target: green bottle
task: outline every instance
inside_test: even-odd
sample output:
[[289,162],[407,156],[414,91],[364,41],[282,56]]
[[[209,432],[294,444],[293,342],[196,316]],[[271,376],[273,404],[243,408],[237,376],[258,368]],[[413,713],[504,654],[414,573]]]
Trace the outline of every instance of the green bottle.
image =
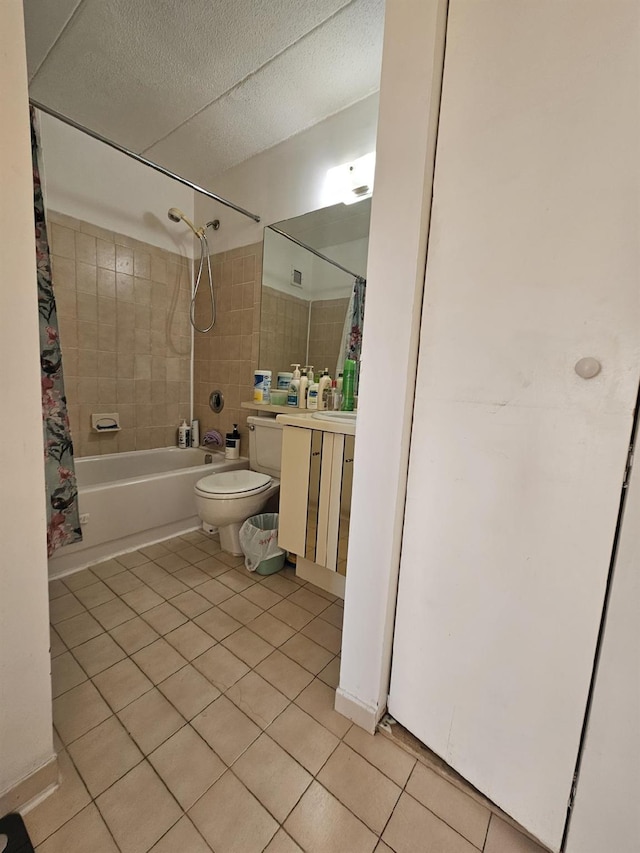
[[341,411],[353,411],[354,407],[354,390],[356,363],[355,360],[349,359],[345,359],[344,363],[343,374],[342,401]]

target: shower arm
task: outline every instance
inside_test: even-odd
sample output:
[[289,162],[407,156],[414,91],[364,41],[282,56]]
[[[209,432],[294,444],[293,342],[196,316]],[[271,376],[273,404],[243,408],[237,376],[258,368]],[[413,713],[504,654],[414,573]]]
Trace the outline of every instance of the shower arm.
[[29,103],[35,108],[49,115],[99,141],[113,148],[123,154],[143,164],[209,198],[221,204],[234,210],[258,223],[262,220],[259,216],[212,192],[182,177],[113,141],[90,129],[78,123],[66,116],[30,98]]

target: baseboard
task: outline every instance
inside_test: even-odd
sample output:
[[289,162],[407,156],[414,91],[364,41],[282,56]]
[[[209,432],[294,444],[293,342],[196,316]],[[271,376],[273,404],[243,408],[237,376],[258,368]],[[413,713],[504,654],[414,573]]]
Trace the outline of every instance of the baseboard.
[[345,594],[345,587],[346,577],[323,566],[317,564],[298,555],[296,563],[296,575],[304,580],[312,583],[325,591],[330,593],[344,600]]
[[340,713],[371,734],[375,733],[377,725],[384,713],[385,709],[380,709],[376,706],[366,704],[356,697],[350,694],[338,687],[336,691],[335,706],[335,710]]
[[58,768],[58,760],[55,754],[51,759],[9,789],[0,794],[0,817],[13,812],[22,811],[28,808],[32,801],[41,799],[44,794],[51,792],[57,787],[59,779]]

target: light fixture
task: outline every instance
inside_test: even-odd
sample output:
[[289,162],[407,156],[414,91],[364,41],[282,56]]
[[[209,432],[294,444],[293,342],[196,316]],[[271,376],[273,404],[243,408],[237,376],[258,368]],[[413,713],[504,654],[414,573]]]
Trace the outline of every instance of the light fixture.
[[325,202],[327,206],[337,203],[352,204],[371,197],[373,190],[375,167],[375,151],[355,160],[328,170],[324,190]]

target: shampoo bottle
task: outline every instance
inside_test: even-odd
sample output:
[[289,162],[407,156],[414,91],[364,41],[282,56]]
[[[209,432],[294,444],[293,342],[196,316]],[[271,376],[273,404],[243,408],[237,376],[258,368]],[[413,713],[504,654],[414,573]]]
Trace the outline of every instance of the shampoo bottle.
[[344,366],[341,411],[353,411],[354,407],[354,389],[356,362],[351,359],[345,359]]
[[225,447],[225,459],[238,459],[240,454],[240,435],[237,424],[233,424],[233,431],[226,434]]
[[192,447],[199,447],[200,441],[199,420],[195,419],[191,423],[191,430],[190,443]]
[[299,364],[293,364],[290,366],[294,367],[293,377],[291,380],[289,387],[287,401],[287,405],[293,407],[298,407],[300,395],[300,381],[301,377]]
[[306,370],[303,370],[299,382],[299,392],[298,407],[304,409],[307,405],[307,394],[309,382]]
[[187,424],[185,418],[179,426],[178,433],[178,448],[188,448],[190,445],[190,430]]
[[327,368],[326,367],[319,381],[318,400],[318,409],[325,410],[329,408],[329,400],[331,393],[331,389],[332,381]]

